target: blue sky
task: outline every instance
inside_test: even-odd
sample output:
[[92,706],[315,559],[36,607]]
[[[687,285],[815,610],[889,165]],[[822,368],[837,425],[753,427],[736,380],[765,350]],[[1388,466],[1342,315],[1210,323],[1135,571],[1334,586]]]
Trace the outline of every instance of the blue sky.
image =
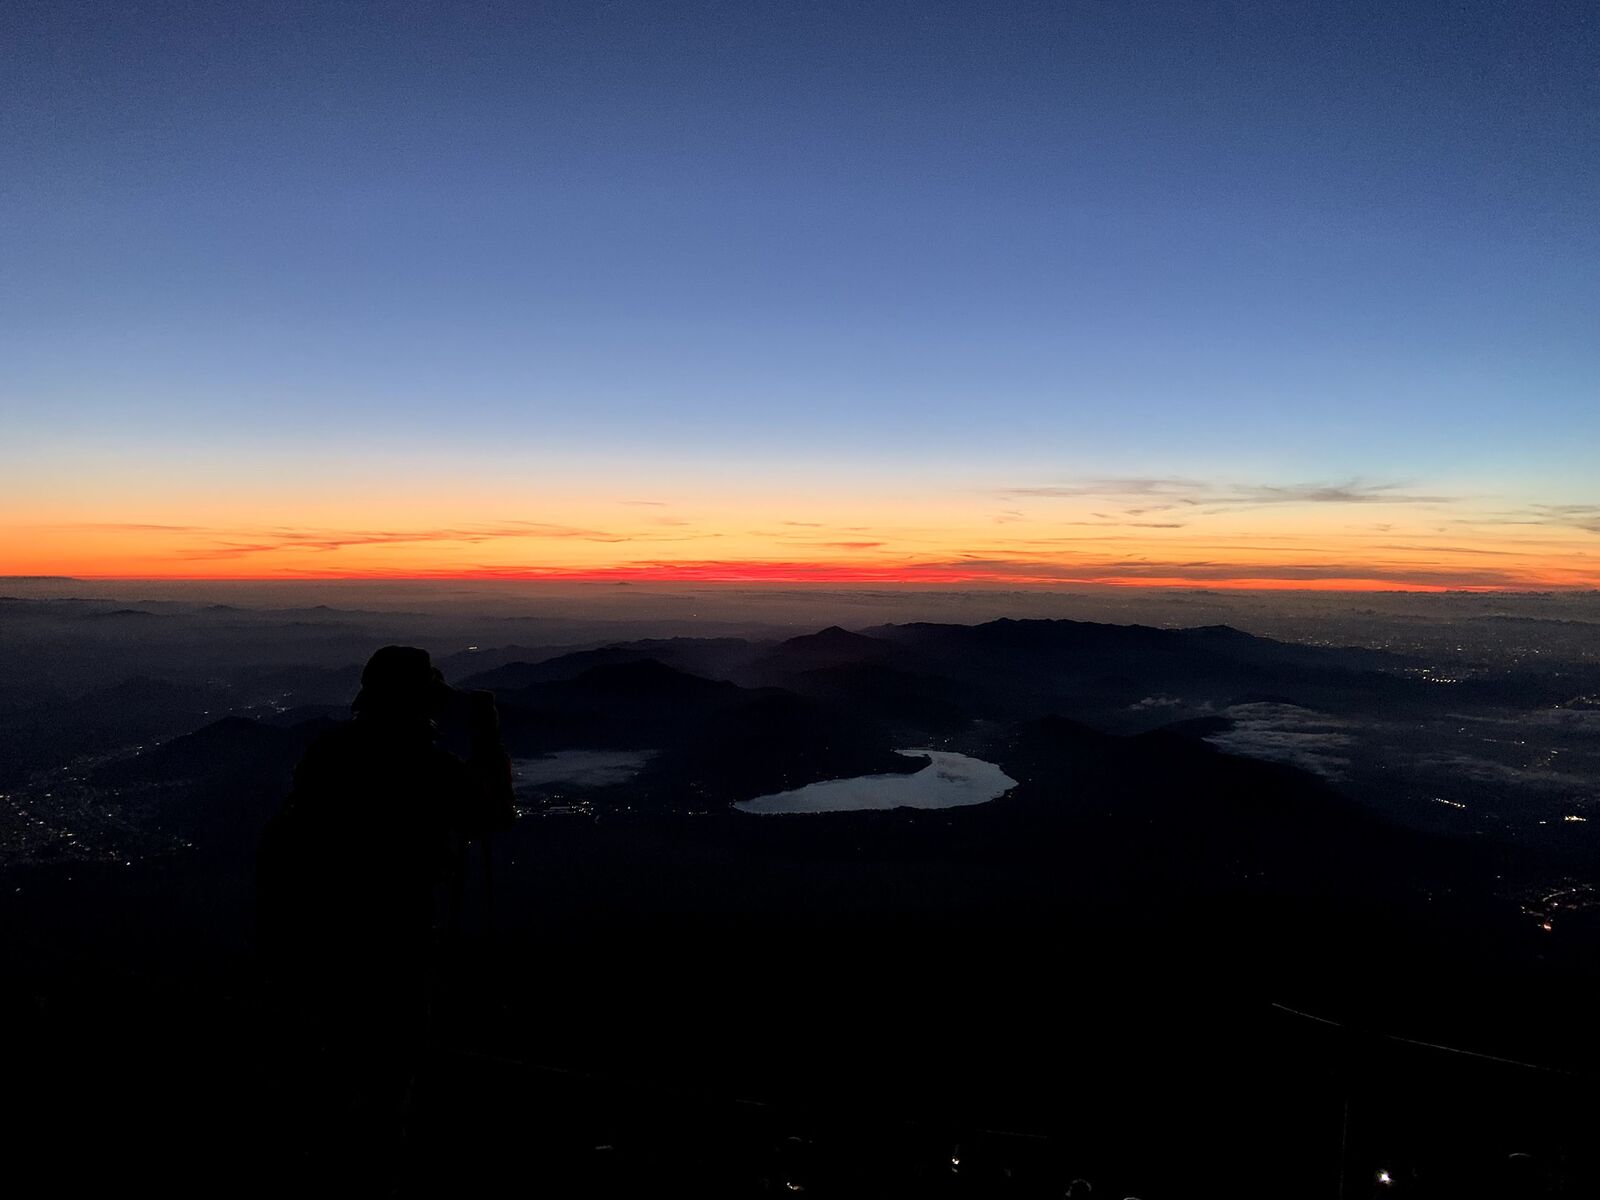
[[1108,473],[1188,476],[1260,484],[1347,480],[1436,481],[1554,502],[1586,502],[1600,419],[1600,20],[1588,4],[153,4],[20,4],[0,18],[0,400],[12,430],[10,503],[33,504],[44,479],[99,474],[104,453],[160,472],[260,473],[263,453],[361,472],[389,462],[463,478],[506,459],[545,471],[651,470],[677,479],[743,462],[760,473],[843,464],[864,489],[890,479],[1039,485]]

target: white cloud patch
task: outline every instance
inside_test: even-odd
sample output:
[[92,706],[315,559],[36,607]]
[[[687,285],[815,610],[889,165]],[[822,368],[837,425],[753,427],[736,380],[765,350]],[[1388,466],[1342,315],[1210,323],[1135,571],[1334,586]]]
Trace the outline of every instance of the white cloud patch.
[[1350,767],[1350,753],[1355,741],[1350,723],[1297,705],[1269,702],[1257,702],[1230,706],[1223,713],[1235,722],[1234,728],[1207,738],[1208,742],[1224,752],[1286,763],[1333,780],[1342,779]]

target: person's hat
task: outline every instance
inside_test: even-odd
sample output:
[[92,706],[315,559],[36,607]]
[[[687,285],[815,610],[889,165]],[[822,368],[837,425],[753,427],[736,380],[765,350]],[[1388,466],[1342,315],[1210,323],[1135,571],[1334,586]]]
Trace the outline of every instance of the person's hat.
[[351,707],[356,711],[379,711],[430,716],[440,707],[448,690],[440,671],[433,666],[427,651],[415,647],[392,645],[381,648],[373,654],[362,671],[360,691]]

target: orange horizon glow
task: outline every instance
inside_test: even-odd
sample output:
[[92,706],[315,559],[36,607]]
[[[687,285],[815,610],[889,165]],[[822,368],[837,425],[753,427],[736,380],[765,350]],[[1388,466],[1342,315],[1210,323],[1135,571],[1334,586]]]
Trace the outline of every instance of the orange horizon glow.
[[687,564],[593,569],[538,568],[470,571],[413,569],[353,571],[287,569],[273,574],[164,572],[154,573],[59,571],[9,572],[3,578],[53,578],[100,582],[192,582],[261,583],[284,582],[540,582],[586,584],[704,584],[847,587],[853,585],[916,588],[980,587],[1031,588],[1096,587],[1131,589],[1368,592],[1511,592],[1594,589],[1600,582],[1537,577],[1496,583],[1458,582],[1331,576],[1296,579],[1267,576],[1214,577],[1082,575],[1031,575],[934,568],[909,571],[903,566],[774,563],[755,560],[745,563]]
[[1028,589],[1091,587],[1141,589],[1370,592],[1503,592],[1600,589],[1600,577],[1576,577],[1570,572],[1527,572],[1489,582],[1466,573],[1453,579],[1448,570],[1430,569],[1426,578],[1370,576],[1359,573],[1297,577],[1274,574],[1253,563],[1246,574],[1222,575],[1075,573],[1068,571],[1029,573],[1025,567],[1001,572],[939,564],[863,564],[776,562],[753,559],[746,561],[691,562],[595,567],[537,567],[458,569],[409,566],[357,569],[321,569],[287,566],[274,572],[152,570],[145,562],[122,569],[108,564],[98,570],[52,568],[14,569],[0,562],[0,578],[58,578],[96,582],[113,581],[270,583],[279,581],[456,582],[539,582],[585,584],[718,584],[748,586],[889,586],[906,588],[993,587]]
[[1304,581],[1270,579],[1199,580],[1178,578],[1136,579],[1100,578],[1029,579],[1006,576],[965,575],[898,577],[882,574],[823,571],[808,575],[750,573],[719,575],[660,572],[630,574],[623,578],[621,573],[566,573],[546,572],[458,574],[454,573],[218,575],[29,574],[0,577],[19,579],[53,579],[99,583],[262,583],[287,582],[446,583],[514,582],[704,584],[847,587],[851,585],[888,585],[907,588],[993,585],[1013,589],[1095,587],[1146,590],[1420,593],[1439,594],[1454,592],[1497,593],[1594,590],[1589,585],[1559,583],[1441,584],[1353,578]]
[[1522,591],[1600,588],[1600,544],[1588,506],[1495,506],[1352,487],[1300,489],[1285,503],[1278,489],[1239,490],[1230,499],[1191,498],[1164,484],[1165,491],[1124,494],[1043,488],[1006,495],[947,491],[898,494],[734,494],[731,488],[688,498],[661,488],[653,499],[611,499],[559,489],[533,502],[488,493],[395,499],[306,498],[295,513],[263,496],[219,499],[199,521],[194,500],[173,495],[124,515],[112,504],[61,506],[26,523],[0,521],[0,575],[160,581],[399,580],[820,586],[1202,589],[1298,591]]

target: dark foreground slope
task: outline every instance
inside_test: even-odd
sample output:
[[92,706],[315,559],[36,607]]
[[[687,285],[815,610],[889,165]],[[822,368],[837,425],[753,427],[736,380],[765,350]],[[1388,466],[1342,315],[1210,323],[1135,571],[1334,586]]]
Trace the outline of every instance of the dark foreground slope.
[[[412,1148],[362,1167],[385,1180],[399,1165],[412,1195],[484,1183],[555,1194],[767,1195],[791,1182],[819,1195],[1056,1195],[1077,1174],[1138,1196],[1199,1195],[1223,1179],[1232,1195],[1332,1195],[1341,1139],[1352,1170],[1414,1169],[1435,1195],[1481,1195],[1509,1152],[1531,1148],[1582,1178],[1581,1124],[1594,1116],[1585,1080],[1437,1052],[1376,1036],[1386,1032],[1589,1071],[1592,976],[1504,914],[1465,898],[1483,894],[1476,858],[1388,828],[1297,770],[1226,756],[1182,734],[1116,738],[1053,716],[996,731],[989,751],[1021,785],[1006,800],[970,809],[765,818],[733,813],[605,821],[526,818],[496,844],[493,908],[478,878],[418,1083]],[[284,1046],[282,1012],[250,960],[248,853],[238,851],[8,876],[8,1015],[27,1035],[31,1068],[18,1076],[43,1144],[65,1148],[93,1129],[105,1182],[134,1171],[172,1190],[315,1188],[327,1098],[302,1046]],[[1347,1031],[1292,1015],[1285,1007],[1342,1022]]]
[[[408,1142],[343,1163],[370,1194],[428,1195],[487,1189],[562,1195],[1060,1195],[1077,1175],[1114,1196],[1368,1196],[1385,1169],[1413,1196],[1509,1195],[1510,1154],[1527,1152],[1573,1196],[1594,1187],[1596,941],[1580,919],[1542,929],[1509,898],[1517,881],[1577,870],[1524,849],[1408,832],[1301,769],[1221,753],[1201,739],[1216,722],[1151,729],[1143,698],[1180,691],[1193,708],[1264,694],[1335,707],[1401,705],[1424,686],[1339,652],[1286,647],[1222,630],[1164,631],[1003,622],[983,627],[899,627],[753,647],[673,644],[498,666],[493,680],[516,751],[618,749],[660,752],[621,792],[652,800],[587,818],[529,812],[493,846],[493,891],[474,857],[460,935],[443,956],[437,1017],[418,1064]],[[251,868],[256,836],[314,725],[225,720],[100,767],[94,777],[125,818],[156,813],[170,848],[124,859],[7,867],[0,882],[5,1014],[20,1043],[11,1088],[28,1112],[12,1132],[76,1191],[109,1190],[137,1177],[168,1193],[323,1191],[358,1098],[340,1095],[253,956]],[[769,786],[790,754],[792,780],[854,773],[914,735],[996,762],[1019,785],[999,801],[971,808],[756,818],[704,800]]]

